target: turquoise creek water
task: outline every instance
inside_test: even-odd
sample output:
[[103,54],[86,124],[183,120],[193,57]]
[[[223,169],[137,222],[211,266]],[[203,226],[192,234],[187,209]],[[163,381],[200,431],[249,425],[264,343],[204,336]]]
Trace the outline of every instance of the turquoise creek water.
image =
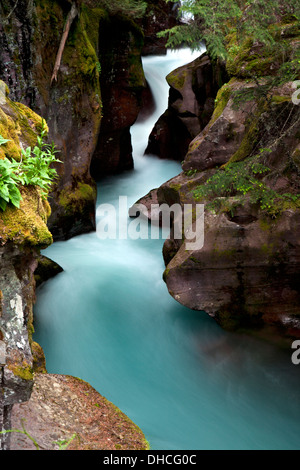
[[[73,375],[86,381],[129,416],[143,431],[153,450],[268,449],[299,449],[300,423],[299,377],[300,367],[292,364],[290,355],[251,338],[239,336],[223,331],[206,313],[192,311],[178,304],[168,293],[162,278],[164,267],[162,255],[163,239],[101,239],[98,232],[76,237],[66,242],[56,242],[43,253],[60,264],[65,271],[38,288],[35,310],[35,340],[44,348],[48,372]],[[127,196],[128,207],[148,192],[179,173],[181,169],[178,163],[143,155],[149,134],[156,120],[167,107],[168,86],[164,78],[170,71],[194,58],[188,50],[169,52],[166,57],[148,57],[143,60],[146,75],[155,97],[156,111],[146,122],[137,122],[132,129],[135,170],[103,180],[98,186],[98,222],[100,204],[112,204],[118,209],[119,196]]]

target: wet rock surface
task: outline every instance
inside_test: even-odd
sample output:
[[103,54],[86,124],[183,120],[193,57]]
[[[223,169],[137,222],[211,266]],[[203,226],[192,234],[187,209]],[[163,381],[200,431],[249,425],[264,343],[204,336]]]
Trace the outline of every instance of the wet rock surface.
[[145,153],[157,155],[161,158],[167,158],[181,161],[184,160],[190,143],[206,126],[209,122],[214,110],[215,99],[218,91],[222,84],[226,82],[228,78],[223,64],[214,64],[205,53],[194,61],[171,72],[166,78],[170,87],[168,108],[155,125],[149,137],[149,142]]
[[[283,347],[290,348],[291,341],[300,337],[300,320],[298,279],[299,275],[300,249],[297,234],[299,230],[299,207],[296,202],[299,189],[299,108],[291,103],[292,90],[291,82],[269,90],[267,101],[255,98],[256,82],[233,77],[217,93],[213,112],[208,122],[189,144],[182,165],[183,171],[155,191],[158,204],[180,204],[183,211],[186,204],[192,205],[195,214],[197,204],[205,204],[204,225],[199,224],[194,217],[193,224],[184,227],[184,234],[178,238],[171,237],[164,243],[163,254],[166,266],[164,277],[169,293],[179,302],[192,309],[202,311],[211,316],[225,329],[232,331],[246,331]],[[192,115],[199,104],[195,99],[196,91],[193,80],[189,79],[188,67],[184,67],[171,74],[170,87],[171,106],[175,106],[178,117],[182,118],[186,109],[189,113],[189,124]],[[230,186],[233,181],[224,177],[226,168],[233,164],[238,168],[237,178],[242,178],[243,168],[251,168],[252,159],[262,154],[260,161],[268,170],[258,178],[263,189],[260,196],[243,195]],[[215,193],[197,198],[194,192],[200,187],[204,187],[216,173],[223,179],[223,185],[216,182]],[[163,128],[165,115],[156,126],[155,145],[162,143],[167,134]],[[204,233],[204,246],[190,248],[187,232],[194,234],[194,242]],[[268,197],[270,202],[263,208],[260,197]],[[250,98],[236,102],[235,97],[247,94]],[[149,202],[149,194],[143,201]]]
[[142,95],[146,87],[146,83],[141,61],[141,55],[143,44],[143,37],[141,29],[131,21],[120,15],[101,21],[99,45],[99,59],[101,63],[101,75],[100,80],[103,105],[103,117],[98,141],[91,164],[91,173],[96,180],[108,174],[116,173],[134,168],[130,130],[137,118],[142,106]]

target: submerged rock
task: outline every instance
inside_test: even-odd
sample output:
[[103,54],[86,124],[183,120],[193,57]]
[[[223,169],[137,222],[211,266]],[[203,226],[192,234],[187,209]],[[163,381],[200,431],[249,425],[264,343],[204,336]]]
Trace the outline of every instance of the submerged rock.
[[38,264],[34,274],[35,276],[36,287],[38,287],[44,282],[45,282],[60,273],[63,272],[63,268],[57,263],[43,255],[39,255],[38,259],[37,260]]

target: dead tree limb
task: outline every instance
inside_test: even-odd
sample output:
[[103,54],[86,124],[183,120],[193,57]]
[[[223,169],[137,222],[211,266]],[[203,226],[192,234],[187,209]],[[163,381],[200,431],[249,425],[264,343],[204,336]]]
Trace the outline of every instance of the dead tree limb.
[[73,2],[69,13],[68,14],[65,24],[60,44],[57,54],[55,63],[52,76],[51,79],[51,85],[53,81],[53,80],[57,81],[57,74],[59,70],[63,53],[65,46],[73,20],[75,19],[78,14],[78,10],[75,2]]

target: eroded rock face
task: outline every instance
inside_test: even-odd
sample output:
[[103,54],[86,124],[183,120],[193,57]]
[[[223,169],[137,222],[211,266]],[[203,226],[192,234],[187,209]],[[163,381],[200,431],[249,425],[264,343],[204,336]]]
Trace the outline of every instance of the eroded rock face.
[[[250,331],[268,340],[289,348],[293,339],[300,337],[300,296],[299,283],[300,261],[299,230],[300,214],[296,196],[299,192],[299,135],[300,109],[291,102],[292,90],[291,82],[271,90],[267,101],[252,99],[242,102],[238,108],[234,105],[234,91],[247,91],[254,83],[233,79],[218,92],[215,111],[210,122],[191,144],[183,165],[183,172],[160,187],[156,192],[159,205],[166,202],[169,206],[178,202],[184,210],[185,204],[191,204],[195,210],[197,204],[205,204],[204,227],[195,222],[184,229],[195,233],[204,230],[204,247],[187,248],[190,241],[185,236],[165,242],[163,251],[166,267],[164,278],[170,293],[176,300],[189,308],[205,312],[214,318],[224,329]],[[203,187],[213,175],[222,174],[219,165],[236,164],[250,165],[256,154],[259,162],[269,169],[258,178],[264,188],[260,197],[249,192],[244,196],[229,186],[223,194],[221,185],[214,196],[208,193],[199,200],[195,199],[194,192],[199,186]],[[272,200],[271,190],[278,195]],[[231,183],[224,179],[224,188]],[[266,204],[260,199],[266,194]]]
[[170,87],[168,108],[164,114],[158,120],[149,138],[148,146],[145,153],[157,155],[161,158],[167,158],[182,161],[185,157],[190,143],[206,126],[209,122],[214,110],[214,103],[218,90],[227,79],[227,75],[223,66],[214,64],[205,53],[192,62],[171,72],[166,78]]
[[[52,212],[48,223],[55,240],[66,239],[95,229],[95,215],[96,185],[90,173],[91,162],[93,175],[98,179],[104,175],[129,169],[133,167],[130,128],[135,121],[142,106],[142,92],[146,86],[141,61],[141,53],[143,45],[143,35],[141,29],[131,20],[121,15],[111,16],[94,1],[78,1],[79,14],[74,19],[63,53],[56,81],[51,81],[55,61],[67,16],[71,5],[71,1],[21,0],[15,4],[9,0],[1,3],[0,49],[0,75],[11,87],[11,97],[28,105],[47,120],[49,128],[49,142],[54,141],[63,164],[58,166],[59,180],[51,195]],[[104,117],[99,138],[103,106]]]
[[141,61],[141,53],[143,45],[143,38],[142,31],[131,21],[121,16],[117,15],[102,21],[100,30],[99,53],[101,65],[101,88],[103,99],[103,116],[99,138],[91,166],[91,173],[96,180],[108,174],[116,173],[133,168],[132,150],[130,128],[137,119],[142,103],[142,92],[147,87]]
[[[1,236],[0,257],[0,367],[1,374],[0,387],[1,394],[0,405],[0,423],[1,429],[11,429],[10,414],[13,404],[29,400],[33,384],[33,357],[31,347],[31,340],[33,321],[33,306],[35,299],[35,285],[34,272],[38,263],[37,258],[40,247],[44,248],[52,242],[52,237],[47,228],[45,214],[37,208],[39,204],[42,209],[43,204],[37,192],[33,195],[33,189],[28,199],[24,191],[20,209],[10,208],[0,215],[0,232]],[[1,449],[9,449],[9,434],[0,437]],[[34,200],[39,201],[36,207]]]
[[[33,256],[28,252],[26,257],[20,250],[13,246],[0,248],[1,263],[0,274],[1,310],[0,325],[1,347],[2,353],[0,368],[1,366],[1,394],[0,417],[2,416],[1,428],[10,429],[9,412],[13,404],[29,400],[33,384],[32,366],[33,362],[28,335],[28,320],[32,315],[32,307],[34,296],[34,285],[33,272],[36,266],[36,262]],[[2,446],[5,448],[10,440],[3,438]]]
[[33,38],[34,10],[32,0],[20,0],[17,5],[9,0],[2,0],[0,8],[0,77],[8,86],[11,93],[12,99],[22,102],[32,108],[35,99],[37,90],[34,85],[32,74],[32,63],[31,42]]
[[172,28],[180,22],[178,15],[178,5],[173,3],[167,3],[163,0],[155,0],[157,1],[147,0],[147,9],[144,18],[138,22],[142,28],[144,33],[144,44],[142,52],[143,55],[162,55],[166,54],[166,38],[157,38],[157,33],[166,29]]
[[271,223],[267,230],[259,219],[248,224],[239,224],[228,219],[225,214],[218,215],[206,214],[205,235],[204,247],[200,250],[187,250],[184,242],[166,267],[165,278],[169,291],[178,302],[195,310],[204,311],[214,318],[223,327],[230,330],[243,329],[262,331],[267,325],[286,337],[290,348],[290,338],[300,337],[300,318],[299,303],[300,299],[299,278],[299,242],[297,234],[299,229],[300,214],[292,211],[284,214],[278,221]]
[[101,97],[97,64],[97,33],[101,15],[85,6],[73,22],[63,55],[57,81],[50,82],[65,22],[71,5],[70,1],[22,0],[16,3],[6,0],[1,5],[0,13],[1,17],[0,36],[1,49],[0,56],[0,76],[10,87],[12,99],[17,100],[29,106],[45,119],[49,125],[49,142],[54,141],[59,152],[59,157],[64,163],[57,168],[60,178],[56,189],[51,196],[52,215],[48,223],[55,238],[64,239],[77,234],[95,229],[94,210],[96,193],[95,186],[89,172],[90,163],[97,141],[101,119]]
[[[246,123],[250,113],[255,113],[256,103],[252,100],[242,104],[235,108],[233,105],[233,99],[229,98],[235,92],[246,86],[241,82],[232,79],[227,86],[222,88],[222,96],[223,100],[220,104],[223,110],[216,108],[214,114],[206,127],[193,140],[190,144],[182,167],[184,171],[195,170],[201,171],[221,165],[229,161],[231,157],[240,147],[246,132]],[[228,100],[226,102],[226,93]]]

